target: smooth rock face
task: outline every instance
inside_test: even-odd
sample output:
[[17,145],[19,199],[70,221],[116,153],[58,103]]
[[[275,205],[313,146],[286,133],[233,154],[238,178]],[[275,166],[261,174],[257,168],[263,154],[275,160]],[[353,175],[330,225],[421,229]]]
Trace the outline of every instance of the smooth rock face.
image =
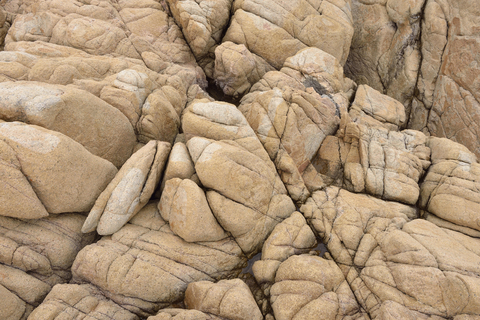
[[68,282],[71,277],[70,268],[78,252],[86,245],[92,242],[94,238],[94,234],[83,235],[80,230],[85,218],[78,214],[64,214],[56,216],[51,216],[36,220],[21,220],[5,217],[0,217],[0,240],[2,244],[0,251],[0,302],[0,315],[2,319],[25,319],[36,306],[41,303],[54,285]]
[[111,162],[119,168],[131,155],[136,139],[133,129],[125,117],[117,110],[91,94],[83,91],[62,86],[57,86],[33,82],[16,82],[14,83],[0,83],[0,118],[7,121],[21,121],[43,127],[47,129],[63,133],[84,146],[90,152]]
[[160,176],[166,163],[171,146],[169,143],[156,141],[152,140],[146,145],[134,154],[122,167],[115,177],[98,198],[87,219],[82,229],[83,232],[91,232],[95,230],[101,235],[109,235],[116,232],[147,204],[156,187],[160,180]]
[[[0,126],[0,140],[6,153],[2,153],[3,166],[9,166],[8,171],[2,173],[7,188],[2,188],[0,206],[2,212],[9,216],[34,219],[45,216],[45,211],[49,213],[78,212],[85,212],[91,209],[96,199],[118,171],[113,164],[90,153],[83,146],[62,134],[39,127],[18,122],[2,122]],[[28,202],[23,205],[25,197],[32,198],[32,203]],[[13,205],[12,201],[17,203],[21,206]],[[35,209],[30,213],[27,209]],[[45,210],[41,209],[42,204]],[[23,190],[27,191],[24,195]]]
[[146,206],[116,233],[86,247],[79,252],[72,268],[75,282],[88,282],[100,288],[108,297],[121,306],[137,314],[146,316],[183,299],[184,293],[189,283],[202,280],[213,281],[238,275],[246,260],[240,248],[232,238],[228,238],[215,242],[189,243],[173,233],[156,208],[158,203],[151,203]]

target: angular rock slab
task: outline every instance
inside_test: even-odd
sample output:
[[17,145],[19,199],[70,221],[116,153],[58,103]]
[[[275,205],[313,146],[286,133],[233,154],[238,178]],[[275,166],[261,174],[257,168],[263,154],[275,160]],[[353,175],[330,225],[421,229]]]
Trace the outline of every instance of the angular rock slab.
[[290,257],[279,266],[274,283],[270,291],[271,295],[270,299],[275,319],[283,320],[298,319],[314,319],[320,317],[324,319],[368,319],[368,316],[362,317],[362,311],[340,268],[331,260],[327,260],[317,256],[303,255],[296,255]]
[[431,137],[428,142],[428,146],[432,149],[432,165],[429,169],[421,186],[420,207],[428,212],[425,213],[426,219],[439,226],[462,232],[468,235],[476,237],[480,237],[480,165],[477,161],[475,155],[464,146],[444,138],[437,138]]
[[295,211],[294,204],[286,194],[286,190],[278,175],[274,166],[267,153],[242,114],[235,106],[226,103],[210,102],[203,100],[195,100],[186,110],[182,119],[183,131],[187,140],[187,147],[194,163],[197,174],[201,183],[208,191],[206,192],[209,205],[223,229],[230,232],[248,256],[253,255],[260,249],[263,242],[276,225]]
[[137,316],[119,306],[112,301],[106,298],[92,285],[60,284],[55,286],[45,298],[41,305],[30,314],[29,319],[34,320],[72,320],[82,318],[104,320],[114,319],[117,320],[139,320]]
[[201,311],[205,313],[214,315],[224,319],[240,320],[241,319],[253,319],[251,320],[264,319],[248,286],[241,279],[233,279],[231,280],[222,280],[216,283],[205,281],[190,283],[185,293],[185,303],[187,308]]
[[246,259],[240,248],[232,238],[228,238],[215,242],[189,243],[173,233],[168,225],[162,218],[157,209],[157,203],[151,203],[146,206],[117,232],[110,236],[104,237],[96,243],[86,247],[78,254],[72,268],[75,283],[81,283],[88,282],[100,288],[105,295],[123,307],[137,314],[145,317],[156,313],[160,308],[164,308],[182,300],[187,286],[191,282],[207,280],[214,281],[237,276],[246,263]]
[[0,240],[2,244],[0,251],[0,318],[5,319],[26,319],[35,306],[41,303],[54,285],[70,281],[71,273],[70,268],[78,252],[86,245],[94,241],[94,234],[85,235],[80,232],[81,226],[85,220],[84,216],[77,214],[63,214],[36,220],[21,220],[5,217],[0,217]]
[[427,137],[419,131],[407,130],[401,132],[391,131],[381,127],[369,127],[353,123],[346,125],[344,141],[352,144],[346,159],[344,175],[344,184],[348,190],[356,192],[364,192],[388,200],[392,200],[414,205],[418,199],[420,191],[418,182],[430,164],[430,150],[426,145]]
[[82,229],[83,232],[91,232],[95,230],[101,235],[109,235],[115,233],[146,205],[158,184],[170,151],[171,147],[169,143],[152,140],[138,151],[125,163],[111,182],[98,198],[88,216]]
[[416,208],[385,201],[335,188],[329,188],[323,192],[316,192],[301,209],[314,228],[324,240],[331,255],[342,271],[362,308],[374,319],[389,312],[388,308],[392,308],[392,313],[400,313],[402,318],[412,315],[410,311],[421,313],[421,318],[435,317],[450,318],[472,315],[480,316],[480,306],[476,298],[480,293],[479,240],[451,230],[440,228],[429,222],[421,219],[410,220],[416,217]]
[[22,218],[33,219],[43,217],[46,213],[85,212],[91,209],[96,199],[116,174],[117,170],[113,164],[88,152],[83,146],[66,136],[58,132],[52,131],[33,125],[29,125],[18,122],[0,122],[0,142],[4,151],[2,155],[2,177],[4,186],[0,192],[0,212],[4,215]]
[[124,115],[114,108],[95,96],[85,91],[58,85],[52,85],[36,82],[22,82],[0,83],[0,118],[7,121],[20,121],[40,126],[50,130],[61,132],[81,144],[90,152],[111,162],[119,168],[130,156],[136,142],[136,138],[132,127]]
[[293,200],[304,202],[309,195],[309,190],[315,189],[314,183],[303,178],[304,173],[308,174],[310,163],[326,136],[334,133],[337,129],[340,122],[338,107],[327,97],[322,97],[314,91],[309,93],[287,87],[284,91],[277,88],[263,93],[253,93],[245,97],[239,109],[243,113],[267,151],[271,159],[275,162],[277,169]]

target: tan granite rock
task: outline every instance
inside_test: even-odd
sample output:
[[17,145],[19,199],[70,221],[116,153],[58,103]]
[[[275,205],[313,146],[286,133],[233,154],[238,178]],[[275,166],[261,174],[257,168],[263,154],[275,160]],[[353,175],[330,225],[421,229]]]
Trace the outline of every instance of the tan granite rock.
[[[177,140],[174,145],[170,153],[169,158],[167,162],[165,171],[163,177],[161,189],[163,190],[165,183],[169,180],[174,178],[185,179],[189,179],[199,184],[198,178],[195,173],[195,169],[194,164],[191,158],[188,150],[184,141],[180,141],[184,138],[182,133],[181,135],[177,135]],[[182,139],[178,139],[179,136],[182,136]]]
[[215,315],[221,318],[235,320],[250,319],[254,320],[263,318],[261,313],[248,286],[241,279],[233,279],[231,280],[222,280],[216,283],[205,281],[190,283],[185,293],[185,303],[188,308],[198,310],[206,313]]
[[428,145],[432,151],[432,165],[429,169],[421,186],[420,207],[428,212],[425,213],[426,219],[442,227],[462,232],[468,235],[476,237],[480,236],[480,191],[480,165],[477,161],[475,155],[464,146],[454,142],[445,138],[437,138],[431,137],[428,141]]
[[353,18],[354,33],[349,57],[345,66],[346,75],[359,84],[365,84],[380,92],[396,99],[406,107],[406,116],[410,115],[410,107],[417,81],[422,55],[420,51],[422,47],[420,39],[423,10],[426,0],[413,0],[409,1],[397,0],[383,0],[379,1],[363,0],[352,0],[352,6],[351,10]]
[[351,123],[346,126],[344,142],[352,143],[346,160],[344,172],[344,182],[347,189],[351,191],[367,193],[383,199],[397,201],[413,205],[417,202],[420,191],[418,183],[424,172],[429,166],[430,150],[426,145],[427,137],[419,131],[407,130],[401,132],[391,131],[381,127],[377,128]]
[[111,182],[98,198],[90,212],[86,221],[82,229],[83,232],[91,232],[95,230],[101,235],[109,235],[114,233],[121,229],[125,224],[147,204],[159,181],[170,151],[171,147],[169,143],[152,140],[142,148],[132,155],[132,157],[125,163]]
[[197,310],[188,310],[176,308],[167,308],[161,310],[157,315],[149,317],[147,320],[223,320],[215,315],[207,314]]
[[419,73],[418,86],[418,93],[414,102],[415,111],[410,120],[409,126],[414,129],[427,131],[435,136],[448,138],[465,145],[478,156],[480,156],[480,141],[479,137],[480,127],[479,113],[480,107],[478,101],[480,96],[478,58],[476,54],[480,47],[480,40],[478,30],[478,17],[480,13],[480,6],[478,2],[470,0],[458,1],[448,1],[427,0],[425,6],[421,40],[422,44],[422,60]]
[[191,282],[207,280],[212,281],[234,277],[239,274],[246,261],[241,249],[231,237],[214,242],[189,243],[173,233],[166,222],[162,218],[157,209],[157,203],[153,202],[145,207],[117,232],[110,236],[104,237],[96,243],[86,247],[79,253],[72,267],[75,283],[89,282],[100,288],[104,294],[122,307],[144,317],[156,313],[160,308],[164,308],[182,300],[187,286]]
[[[116,174],[117,170],[113,164],[88,152],[84,147],[63,134],[36,126],[17,122],[1,122],[0,127],[0,141],[2,141],[2,149],[6,151],[2,157],[3,166],[6,170],[2,172],[2,177],[7,188],[2,188],[0,206],[2,215],[33,219],[45,216],[45,210],[50,213],[77,212],[85,212],[91,209],[96,199]],[[42,204],[44,206],[44,210],[40,209]],[[32,211],[23,210],[36,209]]]
[[[355,194],[336,188],[328,188],[325,192],[316,192],[301,209],[314,228],[324,240],[331,255],[339,266],[362,308],[374,319],[390,313],[399,313],[409,317],[409,310],[422,314],[420,318],[436,317],[442,319],[469,314],[478,316],[480,312],[476,297],[480,289],[480,276],[477,262],[479,259],[478,240],[447,229],[440,228],[429,222],[421,219],[410,220],[416,217],[416,208],[392,202],[385,202],[365,195]],[[397,303],[386,303],[392,301]]]
[[104,297],[98,289],[91,285],[60,284],[55,286],[45,298],[41,305],[32,312],[29,317],[30,320],[48,320],[61,319],[70,320],[82,318],[87,318],[102,320],[114,319],[123,320],[139,320],[137,316],[119,306],[112,301]]
[[36,220],[21,220],[5,217],[0,217],[0,240],[2,244],[0,251],[0,318],[13,320],[26,319],[35,306],[41,303],[54,285],[68,282],[71,277],[70,268],[78,252],[86,245],[93,241],[94,234],[84,235],[79,231],[86,217],[76,214],[63,214]]
[[204,68],[207,76],[212,77],[213,69],[213,63],[215,58],[214,51],[216,46],[220,44],[223,33],[228,24],[233,0],[203,0],[199,1],[187,0],[168,0],[170,10],[177,23],[181,28],[187,42],[200,65]]
[[186,241],[191,242],[218,241],[229,237],[218,223],[211,210],[208,203],[204,192],[196,183],[191,180],[187,179],[182,180],[177,178],[174,178],[167,181],[160,200],[158,208],[164,220],[168,222],[172,231]]
[[323,319],[368,319],[368,315],[362,315],[361,309],[340,268],[331,260],[326,260],[318,256],[302,255],[296,255],[290,257],[279,266],[275,279],[275,283],[271,289],[271,302],[275,318],[279,320],[302,319],[314,319],[320,316]]
[[43,127],[47,129],[63,133],[84,146],[88,151],[111,162],[119,168],[131,155],[136,139],[133,129],[124,115],[114,108],[88,92],[63,86],[45,84],[38,82],[21,82],[11,83],[0,83],[0,118],[7,121],[21,121]]

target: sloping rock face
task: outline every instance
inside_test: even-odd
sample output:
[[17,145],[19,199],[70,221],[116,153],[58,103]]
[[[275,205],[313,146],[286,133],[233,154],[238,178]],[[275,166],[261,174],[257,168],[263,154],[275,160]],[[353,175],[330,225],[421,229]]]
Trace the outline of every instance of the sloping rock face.
[[475,0],[99,0],[0,0],[0,319],[16,320],[139,319],[162,320],[405,319],[480,319],[480,166],[478,162],[478,36],[480,31],[479,6]]

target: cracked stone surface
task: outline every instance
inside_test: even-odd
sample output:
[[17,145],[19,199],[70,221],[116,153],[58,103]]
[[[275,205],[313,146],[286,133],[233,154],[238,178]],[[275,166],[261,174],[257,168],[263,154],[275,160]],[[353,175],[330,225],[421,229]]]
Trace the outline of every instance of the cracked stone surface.
[[480,318],[480,264],[479,65],[480,5],[472,0],[0,0],[0,319],[21,320],[123,319],[127,320],[360,319],[389,319],[472,320]]

